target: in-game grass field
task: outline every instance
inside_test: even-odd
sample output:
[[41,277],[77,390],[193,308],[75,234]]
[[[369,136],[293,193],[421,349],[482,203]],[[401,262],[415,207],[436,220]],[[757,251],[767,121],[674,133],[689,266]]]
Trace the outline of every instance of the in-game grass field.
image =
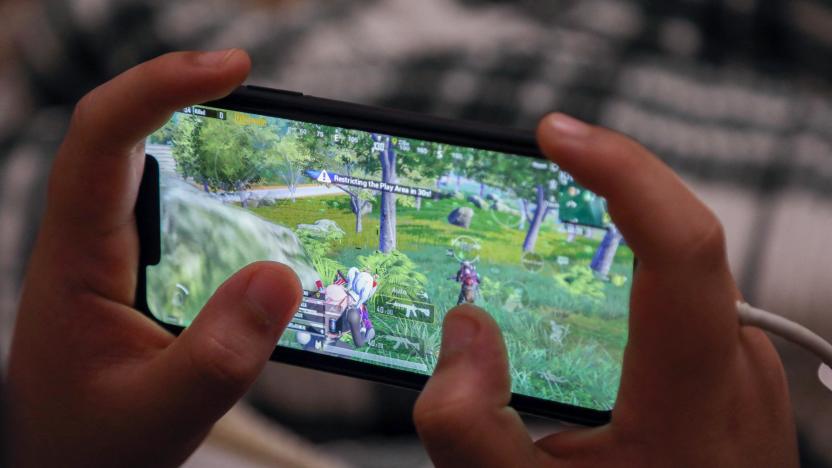
[[[625,246],[618,248],[610,274],[611,281],[602,281],[591,274],[589,264],[600,243],[600,236],[567,238],[567,234],[551,219],[542,226],[535,250],[544,261],[542,270],[530,271],[520,262],[526,230],[519,227],[519,217],[514,214],[478,208],[460,197],[422,201],[420,209],[400,204],[397,208],[397,250],[409,260],[407,267],[413,278],[413,288],[419,289],[422,300],[435,306],[432,323],[386,315],[377,311],[383,300],[377,295],[367,306],[377,333],[377,339],[361,351],[425,364],[429,371],[435,367],[441,336],[441,323],[447,310],[456,305],[461,286],[453,279],[461,264],[451,253],[454,240],[463,235],[476,239],[480,247],[476,268],[480,276],[479,293],[475,303],[493,315],[503,331],[510,357],[513,390],[519,393],[581,406],[603,409],[611,408],[618,388],[621,358],[626,340],[628,302],[633,260],[632,252]],[[355,233],[355,216],[350,209],[348,195],[336,195],[277,200],[275,204],[251,209],[254,213],[267,220],[294,230],[301,224],[311,224],[321,219],[333,220],[344,232],[342,236],[325,240],[312,240],[320,262],[314,263],[325,284],[331,281],[333,270],[371,265],[370,257],[377,258],[379,220],[377,210],[363,218],[363,232]],[[468,230],[451,224],[446,220],[451,211],[462,206],[473,208],[474,216]],[[421,342],[420,350],[395,349],[383,340],[385,335],[405,337]],[[292,329],[281,340],[282,345],[301,348]],[[385,271],[372,271],[379,275],[379,291],[384,290]],[[406,278],[396,277],[397,287],[408,287]],[[350,342],[348,333],[341,339]]]

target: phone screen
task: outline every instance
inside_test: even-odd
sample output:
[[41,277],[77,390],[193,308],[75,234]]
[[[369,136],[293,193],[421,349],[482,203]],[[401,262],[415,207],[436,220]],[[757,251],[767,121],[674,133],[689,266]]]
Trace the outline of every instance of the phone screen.
[[281,261],[295,269],[304,289],[304,301],[277,345],[428,375],[437,363],[444,313],[458,304],[472,303],[486,310],[500,325],[509,351],[513,392],[596,410],[611,410],[617,392],[627,334],[628,306],[634,256],[609,218],[605,200],[584,189],[555,164],[538,158],[202,106],[192,106],[177,113],[146,141],[147,152],[157,159],[160,169],[161,263],[146,268],[147,304],[158,321],[187,327],[219,285],[233,273],[255,260]]

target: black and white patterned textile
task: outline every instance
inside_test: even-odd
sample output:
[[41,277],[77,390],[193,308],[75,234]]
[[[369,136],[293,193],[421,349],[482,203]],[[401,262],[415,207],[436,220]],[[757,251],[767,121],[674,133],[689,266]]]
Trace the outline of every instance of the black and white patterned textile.
[[[792,317],[832,337],[828,311],[832,304],[832,116],[832,3],[827,0],[689,0],[677,2],[622,0],[493,1],[479,0],[411,0],[234,2],[221,0],[152,1],[52,0],[0,7],[12,36],[13,51],[0,71],[0,329],[0,343],[8,343],[25,259],[35,236],[50,162],[75,102],[84,92],[136,63],[170,50],[244,47],[255,60],[250,83],[301,91],[307,94],[527,128],[548,111],[558,110],[632,135],[667,161],[715,211],[726,227],[731,265],[744,294],[752,303]],[[815,361],[778,342],[789,372],[796,414],[807,443],[820,449],[832,436],[832,418],[816,410],[832,402],[814,381]]]

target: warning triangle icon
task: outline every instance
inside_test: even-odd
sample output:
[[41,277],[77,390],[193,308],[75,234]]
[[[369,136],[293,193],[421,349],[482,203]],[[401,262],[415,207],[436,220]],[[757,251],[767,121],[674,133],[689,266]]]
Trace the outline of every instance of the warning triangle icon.
[[322,170],[317,179],[318,182],[326,184],[330,184],[332,182],[330,177],[326,170]]

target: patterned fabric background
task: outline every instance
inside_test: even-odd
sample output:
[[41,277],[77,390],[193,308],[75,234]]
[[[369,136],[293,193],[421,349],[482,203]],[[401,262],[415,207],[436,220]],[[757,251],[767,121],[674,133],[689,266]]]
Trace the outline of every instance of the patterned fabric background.
[[[308,94],[532,129],[541,115],[554,109],[630,134],[666,160],[718,214],[726,228],[731,266],[748,301],[798,320],[830,337],[832,328],[826,314],[832,302],[832,153],[832,3],[827,0],[691,0],[676,2],[621,0],[500,1],[452,0],[297,1],[243,2],[194,0],[177,2],[76,0],[31,2],[24,7],[0,7],[12,32],[0,77],[0,341],[5,358],[23,266],[37,227],[49,165],[75,101],[89,89],[138,62],[170,50],[244,47],[254,56],[251,83],[301,91]],[[832,418],[817,408],[830,407],[832,397],[816,384],[816,362],[800,351],[778,342],[789,376],[807,463],[822,464],[813,449],[831,458]]]

